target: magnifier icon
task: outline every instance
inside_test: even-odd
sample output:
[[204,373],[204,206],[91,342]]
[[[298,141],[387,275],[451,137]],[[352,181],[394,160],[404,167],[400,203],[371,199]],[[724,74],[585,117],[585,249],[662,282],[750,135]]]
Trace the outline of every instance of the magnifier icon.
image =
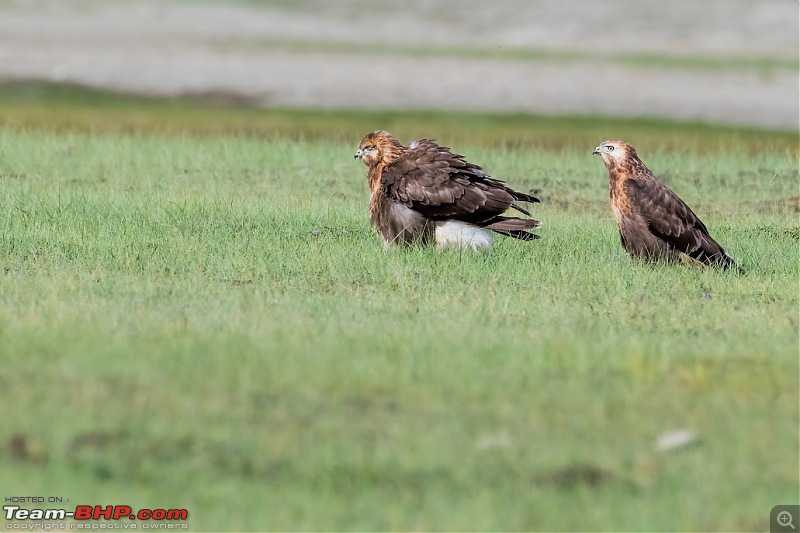
[[792,515],[787,511],[782,511],[776,516],[778,524],[784,527],[791,527],[792,530],[795,530],[795,527],[792,522]]

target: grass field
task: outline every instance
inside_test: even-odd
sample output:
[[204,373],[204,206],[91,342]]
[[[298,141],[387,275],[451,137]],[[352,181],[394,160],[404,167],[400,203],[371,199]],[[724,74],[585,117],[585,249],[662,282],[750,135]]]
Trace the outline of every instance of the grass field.
[[[193,530],[765,530],[771,506],[798,501],[798,243],[798,136],[650,122],[567,120],[545,132],[558,119],[438,116],[419,119],[442,140],[520,190],[535,190],[543,201],[533,212],[546,225],[540,240],[529,244],[505,239],[485,255],[424,249],[386,250],[368,225],[365,167],[351,158],[360,136],[377,127],[397,125],[404,141],[431,134],[393,115],[337,115],[318,130],[304,128],[312,113],[206,110],[110,101],[104,108],[58,101],[21,103],[6,93],[0,141],[0,397],[5,422],[0,427],[2,495],[63,496],[71,503],[188,509]],[[621,249],[608,203],[606,169],[588,152],[607,137],[622,137],[640,147],[641,158],[695,209],[748,275],[679,266],[646,266],[630,260]],[[654,449],[659,434],[682,427],[697,432],[696,443],[668,453]],[[264,130],[235,129],[248,114]],[[135,114],[138,126],[119,129],[120,121]],[[511,142],[528,121],[529,138]]]

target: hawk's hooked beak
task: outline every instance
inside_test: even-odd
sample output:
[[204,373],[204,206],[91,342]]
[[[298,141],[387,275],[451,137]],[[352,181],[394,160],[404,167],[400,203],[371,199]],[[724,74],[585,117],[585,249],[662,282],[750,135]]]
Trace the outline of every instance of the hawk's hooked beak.
[[602,147],[598,146],[593,150],[592,155],[600,155],[601,153],[601,148]]
[[362,157],[362,152],[359,148],[354,155],[354,159],[361,159]]

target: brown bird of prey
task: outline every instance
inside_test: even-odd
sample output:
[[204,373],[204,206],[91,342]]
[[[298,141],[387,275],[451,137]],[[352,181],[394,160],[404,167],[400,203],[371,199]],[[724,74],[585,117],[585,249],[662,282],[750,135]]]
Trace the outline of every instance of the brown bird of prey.
[[603,142],[593,150],[593,154],[600,155],[608,171],[611,206],[618,225],[622,245],[630,255],[651,261],[658,260],[688,260],[686,256],[706,265],[712,265],[740,270],[734,261],[709,234],[705,225],[687,205],[671,190],[657,179],[639,158],[633,146],[619,140]]
[[387,244],[435,243],[439,247],[454,245],[481,251],[492,244],[492,232],[524,240],[532,240],[539,237],[527,231],[541,226],[536,220],[501,215],[510,208],[530,217],[529,212],[515,202],[539,202],[539,198],[510,189],[502,181],[491,178],[478,166],[468,162],[461,156],[429,139],[415,141],[406,147],[399,143],[388,131],[376,131],[366,135],[361,141],[354,157],[363,161],[368,167],[371,223]]

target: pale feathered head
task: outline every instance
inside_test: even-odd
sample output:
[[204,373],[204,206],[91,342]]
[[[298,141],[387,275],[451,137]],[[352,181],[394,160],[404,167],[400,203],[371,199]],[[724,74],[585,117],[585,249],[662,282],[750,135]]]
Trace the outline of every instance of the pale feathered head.
[[404,150],[404,147],[388,132],[383,130],[379,130],[368,134],[362,139],[354,156],[354,158],[362,160],[366,165],[371,167],[376,165],[381,162],[389,164],[395,161]]
[[639,159],[634,147],[624,141],[618,140],[609,140],[603,142],[594,149],[593,155],[601,155],[606,167],[616,166],[628,159]]

